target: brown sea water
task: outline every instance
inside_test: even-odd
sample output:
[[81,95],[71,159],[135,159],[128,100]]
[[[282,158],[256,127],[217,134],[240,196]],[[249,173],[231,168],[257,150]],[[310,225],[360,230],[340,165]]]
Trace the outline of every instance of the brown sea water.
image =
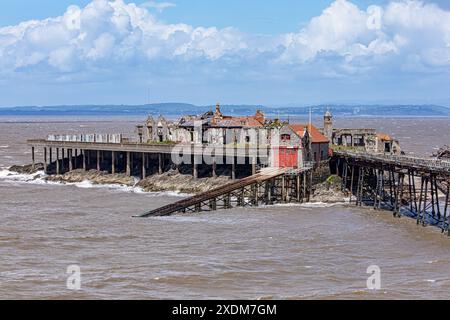
[[[93,188],[89,183],[67,186],[17,181],[0,178],[0,299],[83,299],[111,298],[116,299],[206,298],[367,299],[413,299],[450,298],[450,240],[433,227],[417,227],[414,221],[408,218],[394,219],[391,213],[342,205],[330,206],[281,206],[234,210],[164,218],[136,219],[131,216],[180,199],[175,195],[138,193],[128,189],[107,187]],[[0,168],[30,162],[30,151],[25,143],[26,139],[43,137],[50,133],[102,132],[133,133],[135,124],[142,118],[28,118],[0,117]],[[400,140],[406,153],[430,154],[439,146],[450,143],[450,118],[420,118],[367,119],[336,119],[338,127],[372,127],[393,135]],[[71,291],[66,288],[67,266],[76,264],[82,269],[81,291]],[[366,290],[367,269],[371,264],[381,267],[382,291]]]

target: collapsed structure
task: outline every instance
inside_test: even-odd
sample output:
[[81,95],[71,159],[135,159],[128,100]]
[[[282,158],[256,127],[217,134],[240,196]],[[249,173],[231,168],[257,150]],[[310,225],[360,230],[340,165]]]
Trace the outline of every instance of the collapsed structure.
[[170,122],[160,115],[156,120],[150,115],[145,124],[137,126],[140,142],[149,144],[158,143],[202,144],[216,147],[233,145],[242,147],[265,148],[270,150],[270,161],[269,166],[298,168],[303,166],[305,162],[313,162],[317,164],[328,159],[328,151],[329,141],[314,125],[292,124],[275,119],[267,119],[261,110],[257,110],[253,116],[237,117],[222,114],[219,103],[214,111],[209,111],[199,116],[188,115],[175,122]]
[[327,111],[324,117],[324,127],[322,131],[329,140],[333,146],[336,146],[344,149],[356,151],[362,151],[370,153],[375,153],[395,155],[401,155],[401,149],[399,141],[384,133],[378,133],[376,129],[364,128],[333,128],[333,117],[330,111]]
[[292,124],[288,121],[282,121],[278,119],[267,119],[261,110],[257,110],[253,116],[240,117],[224,115],[218,102],[214,111],[211,110],[198,116],[192,115],[183,116],[177,121],[167,121],[162,115],[155,119],[150,115],[145,124],[137,126],[140,142],[145,143],[201,144],[218,147],[232,145],[246,147],[244,146],[270,149],[269,166],[278,167],[302,167],[305,162],[313,162],[317,167],[321,163],[328,160],[330,153],[330,145],[337,147],[363,151],[373,153],[393,154],[397,155],[402,152],[398,141],[383,133],[377,133],[375,129],[343,129],[333,128],[333,116],[329,110],[324,114],[324,126],[320,129],[311,124]]

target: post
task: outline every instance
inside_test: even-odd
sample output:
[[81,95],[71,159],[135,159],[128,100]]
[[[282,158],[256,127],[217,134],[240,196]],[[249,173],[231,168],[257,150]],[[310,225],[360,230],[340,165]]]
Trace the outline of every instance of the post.
[[32,152],[32,168],[34,171],[35,167],[35,150],[34,146],[30,149],[32,149],[31,154]]
[[111,156],[111,170],[112,174],[115,174],[116,172],[116,165],[115,167],[116,161],[116,155],[115,151],[112,151]]
[[414,170],[412,170],[412,185],[413,189],[412,187],[414,198],[414,203],[415,211],[417,214],[418,208],[417,203],[416,186],[415,179]]
[[213,178],[217,178],[217,164],[215,156],[214,156],[213,160],[212,169],[212,176]]
[[382,200],[379,200],[380,188],[381,188],[380,183],[380,171],[379,169],[375,169],[376,177],[376,185],[374,199],[374,207],[375,211],[377,208],[377,202]]
[[143,151],[142,156],[142,179],[145,179],[146,177],[146,155]]
[[296,177],[296,186],[297,202],[300,203],[301,201],[301,185],[300,174],[298,173]]
[[305,171],[302,175],[303,181],[303,191],[302,196],[303,194],[303,199],[307,198],[306,197],[307,186],[306,177],[306,173]]
[[[394,189],[394,206],[393,210],[394,212],[394,216],[397,216],[399,209],[399,192],[400,182],[401,176],[400,178],[400,173],[398,173],[397,178],[397,183],[395,188]],[[393,172],[394,180],[394,184],[395,182],[395,175]]]
[[419,200],[419,205],[417,213],[417,224],[419,224],[421,217],[422,210],[421,209],[423,198],[423,194],[424,182],[425,180],[423,176],[421,178],[421,186]]
[[82,150],[81,153],[82,151],[82,156],[83,170],[87,170],[86,157],[86,150]]
[[61,150],[61,168],[63,173],[65,170],[64,162],[65,156],[65,151],[63,147]]
[[425,179],[425,188],[424,201],[422,221],[423,225],[425,225],[426,221],[424,219],[426,216],[426,209],[427,199],[428,187],[428,183],[429,179],[427,176]]
[[97,150],[96,163],[97,161],[97,171],[101,171],[100,156],[100,150]]
[[163,174],[163,163],[162,154],[160,153],[158,153],[158,172],[160,175]]
[[215,198],[211,199],[209,202],[209,206],[211,211],[216,211],[217,209],[217,199]]
[[56,174],[59,175],[61,173],[60,170],[59,152],[59,148],[56,148]]
[[52,148],[49,148],[49,164],[52,164],[53,160],[52,152]]
[[73,171],[73,164],[72,153],[72,149],[68,149],[69,166],[69,171]]
[[252,175],[255,175],[256,173],[256,165],[257,159],[254,157],[253,156],[251,161],[253,162],[251,163],[252,169]]
[[131,154],[130,152],[126,152],[126,174],[127,176],[131,176]]
[[236,178],[236,160],[234,156],[233,155],[232,162],[231,178],[233,180],[237,179]]
[[352,169],[351,178],[350,195],[350,199],[349,203],[351,203],[352,202],[353,192],[354,179],[355,165],[353,165],[351,171]]
[[286,202],[286,179],[284,175],[283,174],[281,181],[282,185],[281,200],[282,202]]
[[47,173],[47,149],[48,148],[44,147],[44,173]]
[[435,202],[436,200],[436,207],[437,213],[439,220],[441,217],[441,213],[439,203],[439,190],[438,188],[436,176],[435,175],[434,181],[435,193],[436,197]]
[[268,205],[272,204],[272,186],[273,180],[268,180],[267,182],[266,180],[267,195],[266,204]]
[[[259,187],[258,182],[256,182],[253,187],[253,204],[255,207],[259,206],[259,197],[257,196],[259,196],[258,192],[259,194]],[[245,199],[244,200],[245,202]]]
[[78,149],[75,149],[74,165],[74,168],[77,169],[78,167]]
[[[448,215],[448,207],[449,203],[450,189],[450,184],[448,181],[447,189],[446,200],[444,210],[444,220],[443,225],[445,225]],[[447,224],[448,232],[449,237],[450,235],[450,227],[449,229]]]
[[193,166],[193,175],[194,179],[198,179],[198,164],[194,163]]

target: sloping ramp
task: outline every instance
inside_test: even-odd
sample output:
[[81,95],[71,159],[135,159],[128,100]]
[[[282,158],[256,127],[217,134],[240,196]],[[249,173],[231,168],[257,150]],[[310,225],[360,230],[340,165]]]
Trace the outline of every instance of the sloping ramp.
[[148,212],[138,216],[143,218],[147,217],[166,216],[185,211],[188,208],[196,206],[213,199],[216,199],[226,194],[230,194],[232,192],[246,187],[253,184],[262,182],[284,175],[287,171],[287,169],[281,168],[265,168],[255,175],[226,184],[217,188],[174,203],[162,207]]

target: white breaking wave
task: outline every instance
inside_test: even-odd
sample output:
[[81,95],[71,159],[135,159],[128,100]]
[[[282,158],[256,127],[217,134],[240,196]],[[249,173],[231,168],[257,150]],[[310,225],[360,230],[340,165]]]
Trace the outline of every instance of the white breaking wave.
[[155,196],[185,197],[190,195],[171,191],[165,192],[145,192],[142,188],[134,186],[129,186],[118,184],[96,184],[91,181],[87,180],[75,183],[67,182],[63,182],[49,181],[45,179],[47,176],[44,171],[39,171],[33,174],[22,174],[5,169],[1,169],[0,172],[0,182],[21,183],[28,184],[43,185],[66,186],[74,186],[83,189],[90,189],[94,188],[99,189],[115,190],[117,191]]

